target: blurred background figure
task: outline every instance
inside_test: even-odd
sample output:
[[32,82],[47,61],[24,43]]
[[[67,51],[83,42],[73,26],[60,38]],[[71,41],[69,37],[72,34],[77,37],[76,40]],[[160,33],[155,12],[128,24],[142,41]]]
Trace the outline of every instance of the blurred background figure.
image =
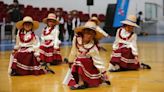
[[[73,10],[70,12],[72,15],[72,30],[73,30],[77,27],[81,25],[81,23],[80,19],[78,15],[79,14],[77,10]],[[72,37],[74,36],[74,32],[72,32]],[[72,40],[73,38],[70,39]]]
[[141,11],[138,12],[137,20],[136,24],[140,26],[141,22],[143,22],[142,16],[143,14],[143,12]]
[[9,5],[9,6],[7,10],[9,10],[7,12],[10,16],[11,24],[13,25],[12,30],[12,40],[15,41],[15,35],[17,34],[17,30],[15,26],[15,23],[21,20],[22,20],[22,13],[19,8],[19,4],[18,0],[13,0],[13,4]]
[[63,16],[63,11],[57,10],[56,14],[57,16],[57,21],[58,19],[60,24],[59,25],[59,32],[60,30],[59,37],[59,41],[60,39],[63,43],[64,39],[65,31],[64,24],[65,24]]
[[144,22],[144,18],[142,17],[143,13],[142,11],[139,11],[137,15],[137,19],[136,24],[140,26],[141,27],[136,30],[138,31],[137,34],[140,35],[144,35],[145,36],[149,34],[145,32],[144,31],[143,26]]
[[72,41],[74,34],[74,32],[72,28],[73,27],[72,22],[72,17],[69,13],[68,18],[65,24],[66,24],[66,28],[68,33],[68,37],[67,41]]

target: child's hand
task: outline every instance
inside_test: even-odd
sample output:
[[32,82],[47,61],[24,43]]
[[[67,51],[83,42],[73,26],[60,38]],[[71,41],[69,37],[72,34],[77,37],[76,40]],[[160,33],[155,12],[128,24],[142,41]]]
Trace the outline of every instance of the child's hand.
[[138,56],[135,56],[135,64],[138,64],[139,62]]
[[36,57],[37,61],[40,61],[41,60],[38,56]]
[[103,72],[103,79],[106,81],[108,81],[108,76],[106,71],[104,74]]
[[71,68],[73,63],[68,62],[70,63],[68,63],[69,67],[70,68]]
[[54,49],[54,52],[52,53],[56,54],[57,53],[57,49]]
[[12,55],[15,55],[17,52],[17,50],[13,50],[12,53]]
[[101,73],[104,75],[102,76],[105,83],[109,85],[111,85],[111,84],[108,77],[107,72],[105,72]]

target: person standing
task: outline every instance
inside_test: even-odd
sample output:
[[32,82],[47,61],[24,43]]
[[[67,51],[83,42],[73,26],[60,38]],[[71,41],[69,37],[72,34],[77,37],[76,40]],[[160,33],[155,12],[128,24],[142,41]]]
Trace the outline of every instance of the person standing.
[[17,34],[17,30],[15,25],[16,23],[17,22],[21,20],[22,20],[22,16],[23,18],[22,13],[19,7],[19,3],[18,0],[13,0],[13,5],[10,6],[12,7],[8,7],[8,11],[6,12],[10,15],[10,19],[13,27],[12,28],[12,40],[15,41],[15,35]]
[[63,43],[64,40],[65,32],[65,22],[63,17],[63,13],[62,15],[63,11],[59,11],[56,13],[57,17],[58,22],[59,20],[59,25],[58,25],[60,33],[59,34],[59,41],[60,39]]
[[70,15],[68,15],[68,18],[66,22],[66,26],[68,33],[68,37],[67,41],[72,41],[72,39],[74,35],[73,33],[75,32],[72,30],[73,25],[72,24],[72,16]]
[[[73,15],[72,22],[72,30],[76,29],[75,28],[80,26],[81,24],[81,23],[80,19],[78,15],[78,11],[74,10],[72,12],[71,10],[72,17]],[[72,34],[71,38],[72,36],[71,41],[72,41],[74,36],[74,32],[73,30],[71,34]]]

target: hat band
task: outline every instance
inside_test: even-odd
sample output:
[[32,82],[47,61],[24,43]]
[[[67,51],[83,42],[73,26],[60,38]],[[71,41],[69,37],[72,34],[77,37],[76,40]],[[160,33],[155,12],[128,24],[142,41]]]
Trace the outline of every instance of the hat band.
[[133,23],[137,23],[131,20],[127,19],[125,20],[129,21]]
[[94,27],[85,27],[93,30],[96,30],[96,28]]
[[33,23],[33,21],[22,21],[25,23]]

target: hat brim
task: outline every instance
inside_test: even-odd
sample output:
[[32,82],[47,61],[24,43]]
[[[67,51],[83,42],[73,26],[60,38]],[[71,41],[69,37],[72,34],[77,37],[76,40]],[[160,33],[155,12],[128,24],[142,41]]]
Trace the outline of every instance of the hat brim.
[[70,11],[70,14],[78,14],[78,11],[77,10],[74,10]]
[[99,40],[103,38],[105,36],[103,34],[96,29],[94,29],[90,27],[87,27],[82,26],[75,28],[75,30],[76,33],[82,32],[84,29],[91,29],[95,31],[96,32],[95,39]]
[[16,23],[16,28],[19,29],[19,30],[23,28],[23,24],[26,22],[31,22],[33,25],[32,30],[34,31],[39,28],[39,22],[37,21],[31,21],[33,22],[29,21],[22,21],[24,20],[20,21]]
[[95,19],[91,19],[88,21],[96,21],[96,22],[98,26],[101,22],[99,20]]
[[122,24],[131,25],[129,26],[139,27],[137,28],[141,27],[139,26],[135,23],[125,20],[126,21],[121,21]]
[[43,21],[46,25],[47,24],[47,20],[54,20],[56,25],[60,23],[59,22],[57,19],[49,18],[44,18]]

